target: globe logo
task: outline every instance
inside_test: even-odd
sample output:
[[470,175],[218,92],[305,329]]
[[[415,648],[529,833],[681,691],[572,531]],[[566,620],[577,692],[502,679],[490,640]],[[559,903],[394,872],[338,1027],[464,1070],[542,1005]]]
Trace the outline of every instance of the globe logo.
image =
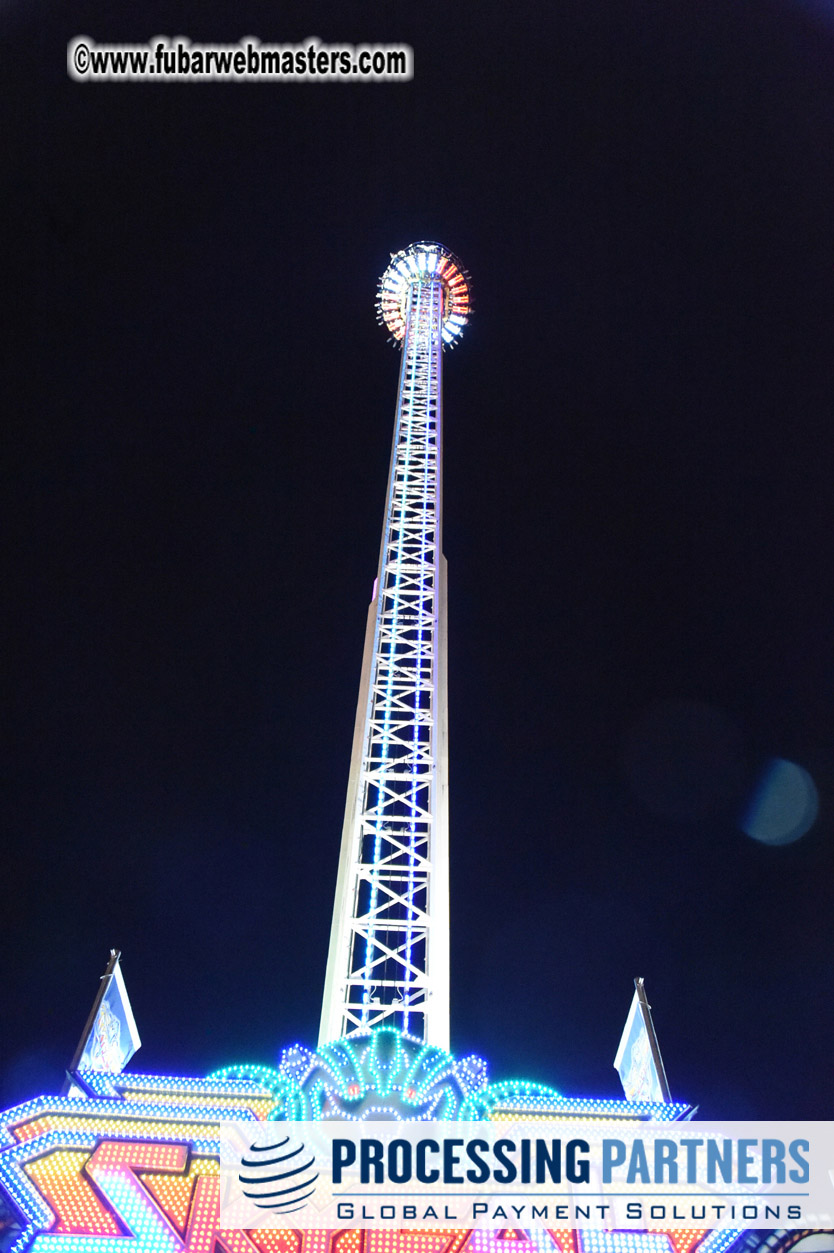
[[247,1155],[241,1159],[241,1169],[238,1177],[245,1197],[258,1208],[282,1214],[288,1214],[304,1208],[308,1197],[312,1195],[319,1175],[314,1170],[316,1156],[302,1144],[294,1144],[289,1136],[267,1145],[251,1144]]

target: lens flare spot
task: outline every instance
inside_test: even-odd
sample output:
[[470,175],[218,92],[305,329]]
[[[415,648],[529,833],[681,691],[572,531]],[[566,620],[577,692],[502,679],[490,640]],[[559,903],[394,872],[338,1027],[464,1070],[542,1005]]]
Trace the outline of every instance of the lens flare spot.
[[741,820],[742,830],[754,839],[769,845],[785,845],[798,840],[811,828],[818,814],[818,794],[812,778],[804,768],[787,760],[776,758],[770,760],[760,776]]

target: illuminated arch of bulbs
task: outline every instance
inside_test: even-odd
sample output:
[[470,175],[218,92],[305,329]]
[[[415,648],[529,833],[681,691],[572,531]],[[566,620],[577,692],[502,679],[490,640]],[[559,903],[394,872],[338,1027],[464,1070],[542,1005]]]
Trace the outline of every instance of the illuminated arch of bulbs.
[[710,1232],[504,1232],[436,1232],[284,1231],[231,1233],[218,1231],[218,1122],[228,1119],[371,1118],[470,1120],[509,1118],[558,1124],[562,1120],[677,1118],[687,1111],[685,1106],[568,1098],[544,1085],[518,1079],[489,1084],[486,1062],[475,1056],[459,1059],[391,1028],[355,1033],[315,1051],[296,1045],[285,1050],[277,1067],[249,1065],[226,1068],[204,1079],[85,1071],[74,1074],[76,1096],[41,1096],[0,1114],[0,1247],[8,1253],[727,1253],[743,1233],[724,1229]]
[[610,1118],[672,1120],[682,1117],[688,1107],[683,1104],[657,1104],[611,1099],[564,1098],[554,1088],[524,1080],[510,1080],[489,1084],[487,1063],[475,1054],[457,1060],[449,1053],[390,1027],[357,1032],[314,1051],[297,1044],[284,1050],[278,1068],[229,1067],[208,1076],[212,1082],[247,1079],[267,1086],[276,1099],[268,1117],[280,1120],[339,1119],[362,1121],[377,1118],[406,1120],[479,1121],[505,1118],[543,1120],[566,1118]]

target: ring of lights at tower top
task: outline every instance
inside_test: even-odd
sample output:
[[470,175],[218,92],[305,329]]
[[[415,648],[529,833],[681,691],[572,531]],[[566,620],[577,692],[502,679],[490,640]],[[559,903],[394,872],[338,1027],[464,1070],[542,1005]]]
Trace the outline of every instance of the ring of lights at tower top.
[[437,243],[418,242],[395,254],[379,283],[377,302],[378,318],[387,328],[396,342],[400,343],[405,335],[409,292],[412,285],[436,274],[444,288],[444,307],[441,334],[444,345],[452,346],[460,337],[471,313],[471,291],[470,276],[462,264],[448,249]]

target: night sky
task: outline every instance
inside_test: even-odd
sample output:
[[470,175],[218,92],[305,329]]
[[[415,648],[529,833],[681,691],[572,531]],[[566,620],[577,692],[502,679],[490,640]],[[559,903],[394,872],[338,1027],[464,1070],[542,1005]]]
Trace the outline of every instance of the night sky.
[[[832,1117],[834,678],[833,646],[834,5],[783,0],[567,0],[480,5],[436,0],[160,1],[2,0],[4,282],[7,740],[5,750],[0,1103],[59,1089],[112,945],[118,948],[143,1044],[132,1069],[194,1076],[233,1062],[273,1063],[288,1043],[316,1041],[365,619],[377,558],[399,360],[374,317],[375,285],[392,252],[420,239],[442,240],[472,271],[477,314],[445,367],[445,544],[450,576],[452,1051],[485,1055],[493,1078],[532,1077],[571,1095],[622,1095],[612,1064],[637,975],[644,976],[673,1095],[713,1118]],[[398,84],[75,84],[66,75],[66,41],[81,33],[104,43],[183,34],[197,41],[404,41],[415,48],[415,80]],[[804,769],[819,794],[819,816],[801,840],[771,847],[745,834],[770,761]],[[786,775],[771,767],[771,809]]]

